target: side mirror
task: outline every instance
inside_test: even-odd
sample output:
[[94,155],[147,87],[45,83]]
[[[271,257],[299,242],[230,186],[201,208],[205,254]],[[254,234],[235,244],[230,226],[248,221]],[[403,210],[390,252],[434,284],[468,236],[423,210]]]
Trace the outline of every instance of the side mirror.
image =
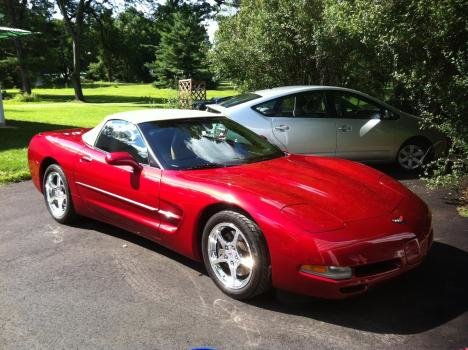
[[381,114],[381,119],[385,120],[389,120],[393,118],[394,116],[393,112],[392,112],[389,110],[388,109],[384,109]]
[[122,166],[129,166],[133,168],[134,173],[142,171],[142,167],[129,153],[125,152],[111,152],[113,153],[108,153],[105,158],[106,162],[111,165]]

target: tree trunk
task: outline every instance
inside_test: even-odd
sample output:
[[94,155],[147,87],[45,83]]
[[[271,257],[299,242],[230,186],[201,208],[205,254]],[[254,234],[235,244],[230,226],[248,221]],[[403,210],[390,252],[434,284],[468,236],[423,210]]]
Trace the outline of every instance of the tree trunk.
[[21,41],[19,39],[15,39],[15,43],[17,54],[18,66],[18,70],[20,75],[22,86],[22,90],[21,88],[22,93],[29,95],[31,95],[32,91],[31,90],[31,85],[30,76],[28,71],[25,67],[24,60],[25,62],[25,57]]
[[[71,80],[74,90],[76,100],[84,101],[84,97],[82,89],[80,77],[81,71],[81,64],[80,60],[81,54],[81,36],[84,19],[84,13],[86,5],[84,0],[79,0],[75,17],[75,23],[73,23],[69,16],[67,9],[67,2],[63,0],[57,0],[56,2],[64,19],[68,31],[73,43],[73,70],[71,74]],[[88,0],[88,5],[91,0]]]
[[80,59],[81,53],[79,36],[75,36],[73,39],[73,70],[71,76],[72,83],[74,90],[75,96],[75,100],[84,101],[84,97],[82,89],[80,76],[81,72],[81,64]]

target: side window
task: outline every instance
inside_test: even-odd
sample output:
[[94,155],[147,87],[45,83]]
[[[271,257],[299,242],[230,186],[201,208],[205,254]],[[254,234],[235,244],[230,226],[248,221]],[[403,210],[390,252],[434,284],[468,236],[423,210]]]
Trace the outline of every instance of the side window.
[[328,116],[327,109],[327,102],[325,93],[321,92],[307,92],[301,94],[285,96],[286,97],[268,101],[253,107],[254,110],[266,116],[274,117],[299,118],[323,118]]
[[96,142],[95,147],[107,152],[127,152],[133,156],[139,163],[148,164],[148,151],[144,141],[139,131],[136,126],[126,121],[120,120],[110,120],[104,126]]
[[266,116],[267,116],[271,117],[275,115],[276,111],[276,107],[279,101],[278,99],[274,99],[262,103],[252,107],[255,111]]
[[282,98],[281,106],[280,107],[276,116],[279,117],[293,117],[295,109],[296,98],[293,94],[293,96],[287,96]]
[[373,119],[380,118],[381,113],[383,109],[380,105],[361,97],[353,94],[336,94],[335,97],[335,107],[339,118],[362,119]]
[[306,92],[308,93],[303,93],[296,96],[296,102],[294,114],[295,118],[323,118],[327,117],[327,102],[325,93],[321,92]]

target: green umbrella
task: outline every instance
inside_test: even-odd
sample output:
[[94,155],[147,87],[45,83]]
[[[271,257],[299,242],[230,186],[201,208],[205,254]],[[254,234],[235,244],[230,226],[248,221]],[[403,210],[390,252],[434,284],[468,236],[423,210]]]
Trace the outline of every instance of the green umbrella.
[[20,36],[28,35],[32,34],[32,32],[25,30],[14,28],[4,27],[0,27],[0,39],[2,39]]
[[[14,28],[4,27],[0,27],[0,40],[15,37],[28,35],[32,34],[32,32],[25,30]],[[0,87],[0,127],[5,125],[5,122],[3,105],[1,89],[1,84]]]

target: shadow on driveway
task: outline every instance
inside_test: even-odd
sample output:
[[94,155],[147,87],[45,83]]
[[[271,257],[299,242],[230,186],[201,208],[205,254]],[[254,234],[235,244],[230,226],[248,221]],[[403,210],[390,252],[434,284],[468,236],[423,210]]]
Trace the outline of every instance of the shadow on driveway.
[[[462,314],[468,310],[468,253],[444,243],[434,242],[426,261],[415,270],[397,279],[379,286],[362,296],[350,299],[337,301],[321,300],[279,291],[266,294],[248,302],[251,306],[288,314],[296,315],[363,331],[378,333],[413,334],[424,332],[444,324]],[[79,227],[95,230],[133,243],[174,260],[202,274],[207,274],[204,266],[146,239],[111,226],[93,220],[85,219]]]
[[278,292],[279,303],[275,300],[257,300],[254,305],[275,311],[298,315],[315,319],[321,321],[359,330],[377,333],[408,334],[415,334],[427,331],[444,324],[462,314],[468,310],[468,253],[454,247],[439,242],[435,242],[426,261],[419,268],[397,279],[377,287],[366,294],[356,298],[339,301],[318,300],[282,292]]

